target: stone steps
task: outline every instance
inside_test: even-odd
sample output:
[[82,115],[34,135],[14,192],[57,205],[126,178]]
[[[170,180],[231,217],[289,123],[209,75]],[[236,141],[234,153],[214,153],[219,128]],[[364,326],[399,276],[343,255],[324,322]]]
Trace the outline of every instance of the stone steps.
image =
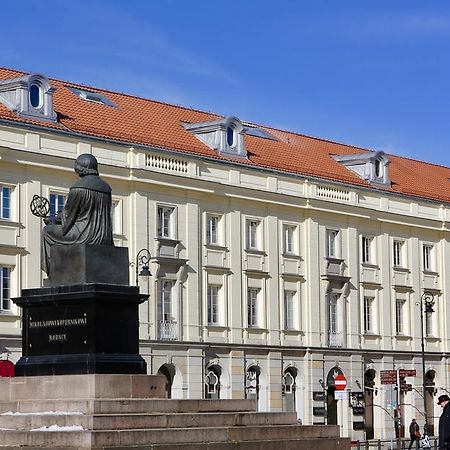
[[28,377],[0,381],[0,450],[22,449],[83,450],[296,450],[350,450],[350,439],[339,438],[339,426],[302,426],[297,422],[295,413],[256,413],[256,400],[173,400],[158,398],[164,390],[164,380],[159,377],[111,375],[96,375]]
[[250,412],[256,410],[256,400],[180,400],[158,399],[85,399],[73,398],[75,399],[53,400],[39,399],[38,401],[34,400],[24,400],[0,402],[0,414],[10,411],[19,411],[25,413],[29,413],[43,411],[55,411],[76,412],[100,414],[130,414],[154,412],[157,413],[186,413],[217,412]]
[[303,441],[307,439],[324,439],[336,442],[336,431],[333,427],[321,426],[304,427],[300,425],[279,425],[269,426],[265,426],[184,428],[166,429],[124,430],[82,431],[9,431],[3,430],[0,434],[0,446],[54,447],[64,448],[68,446],[84,448],[124,448],[140,446],[145,447],[149,445],[163,445],[213,443],[276,441],[292,440]]
[[296,423],[296,413],[261,413],[257,414],[248,412],[226,413],[181,413],[159,414],[155,413],[145,414],[98,414],[94,415],[76,414],[53,414],[47,412],[28,414],[0,414],[0,429],[28,430],[51,425],[56,425],[61,427],[74,426],[81,426],[87,430],[143,429],[154,428],[179,428],[229,426],[274,425],[284,425]]

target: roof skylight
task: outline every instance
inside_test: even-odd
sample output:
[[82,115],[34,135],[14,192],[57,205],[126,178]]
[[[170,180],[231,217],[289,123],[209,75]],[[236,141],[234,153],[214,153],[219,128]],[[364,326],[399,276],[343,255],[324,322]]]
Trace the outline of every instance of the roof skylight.
[[107,97],[101,93],[89,91],[71,87],[67,87],[70,91],[82,99],[86,101],[97,103],[113,107],[116,107],[115,103],[113,102]]

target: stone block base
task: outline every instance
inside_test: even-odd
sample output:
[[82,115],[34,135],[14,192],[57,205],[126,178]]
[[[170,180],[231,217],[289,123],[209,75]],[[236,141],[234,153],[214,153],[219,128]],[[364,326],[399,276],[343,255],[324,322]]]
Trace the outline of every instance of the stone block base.
[[172,400],[155,398],[164,394],[165,377],[141,375],[97,375],[44,376],[0,379],[0,450],[12,448],[33,449],[46,448],[74,450],[152,449],[157,450],[296,450],[300,448],[311,450],[350,450],[350,440],[339,436],[339,426],[302,426],[297,421],[295,413],[255,413],[256,402],[252,400]]

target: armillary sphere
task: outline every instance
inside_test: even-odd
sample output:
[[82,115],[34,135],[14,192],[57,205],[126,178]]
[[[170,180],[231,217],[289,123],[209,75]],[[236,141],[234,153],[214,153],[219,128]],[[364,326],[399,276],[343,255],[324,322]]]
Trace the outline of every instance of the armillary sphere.
[[33,215],[39,217],[44,218],[49,217],[50,213],[50,203],[47,198],[35,194],[32,199],[32,200],[30,204],[30,209]]

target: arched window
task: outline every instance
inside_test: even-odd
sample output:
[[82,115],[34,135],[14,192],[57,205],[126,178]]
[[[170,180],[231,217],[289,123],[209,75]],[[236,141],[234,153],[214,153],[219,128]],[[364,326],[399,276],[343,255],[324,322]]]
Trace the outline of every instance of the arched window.
[[38,108],[41,106],[42,100],[42,92],[41,87],[37,85],[39,84],[34,83],[30,85],[29,91],[30,103],[33,108]]
[[227,143],[229,147],[234,147],[235,145],[235,128],[234,126],[231,126],[227,127]]
[[206,397],[208,398],[212,398],[219,394],[220,386],[219,376],[216,374],[214,370],[209,370],[206,375],[205,379],[206,391]]

